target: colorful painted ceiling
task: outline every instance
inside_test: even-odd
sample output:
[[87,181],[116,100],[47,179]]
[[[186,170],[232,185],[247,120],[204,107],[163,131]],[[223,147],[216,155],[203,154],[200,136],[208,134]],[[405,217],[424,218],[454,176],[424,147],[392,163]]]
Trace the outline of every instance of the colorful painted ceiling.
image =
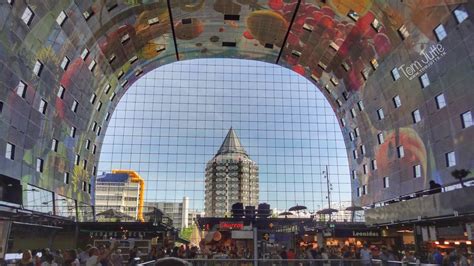
[[[429,180],[447,184],[455,181],[449,174],[455,168],[473,169],[473,148],[472,105],[474,101],[473,82],[473,30],[474,2],[465,0],[427,0],[409,1],[387,0],[169,0],[53,0],[3,0],[0,4],[0,149],[6,154],[0,158],[0,173],[86,203],[91,199],[87,189],[93,180],[103,137],[116,104],[134,81],[150,70],[175,61],[199,58],[237,58],[258,60],[278,64],[310,79],[326,96],[340,119],[353,172],[354,201],[365,205],[426,188]],[[67,175],[72,182],[64,182]]]

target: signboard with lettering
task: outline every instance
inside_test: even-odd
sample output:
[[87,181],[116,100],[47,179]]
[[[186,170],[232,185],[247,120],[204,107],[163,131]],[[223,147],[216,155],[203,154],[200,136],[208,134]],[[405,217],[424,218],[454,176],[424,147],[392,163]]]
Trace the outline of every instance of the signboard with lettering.
[[381,237],[381,234],[379,230],[373,229],[340,229],[336,228],[334,231],[334,236],[337,237]]
[[219,223],[219,229],[222,230],[241,230],[244,228],[244,224],[243,221],[239,221],[233,222],[229,221],[224,221]]

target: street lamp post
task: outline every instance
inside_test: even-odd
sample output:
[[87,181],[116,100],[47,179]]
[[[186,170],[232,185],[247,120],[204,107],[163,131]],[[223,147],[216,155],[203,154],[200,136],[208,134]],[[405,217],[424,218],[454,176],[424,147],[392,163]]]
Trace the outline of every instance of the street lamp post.
[[[327,185],[327,194],[328,204],[328,208],[331,209],[331,203],[330,190],[331,190],[330,186],[329,173],[328,169],[328,165],[325,166],[326,170],[322,173],[325,174],[326,181]],[[329,221],[331,221],[331,217],[332,215],[330,212],[329,214]]]

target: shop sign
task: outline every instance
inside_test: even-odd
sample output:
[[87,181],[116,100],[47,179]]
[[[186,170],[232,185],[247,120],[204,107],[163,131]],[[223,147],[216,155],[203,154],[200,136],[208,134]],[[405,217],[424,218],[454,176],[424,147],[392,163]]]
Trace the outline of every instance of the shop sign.
[[336,227],[335,232],[335,237],[381,237],[381,234],[379,230],[363,229],[337,229]]
[[244,226],[243,222],[220,222],[219,225],[219,229],[222,230],[241,230],[245,227]]
[[253,239],[253,231],[232,231],[231,234],[232,239]]

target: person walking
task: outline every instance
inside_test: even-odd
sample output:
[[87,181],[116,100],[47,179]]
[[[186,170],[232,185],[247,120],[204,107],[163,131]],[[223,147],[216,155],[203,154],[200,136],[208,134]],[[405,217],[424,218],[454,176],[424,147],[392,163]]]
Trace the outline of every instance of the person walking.
[[361,262],[363,266],[371,265],[372,263],[372,254],[367,244],[364,244],[363,248],[360,251],[360,256]]

